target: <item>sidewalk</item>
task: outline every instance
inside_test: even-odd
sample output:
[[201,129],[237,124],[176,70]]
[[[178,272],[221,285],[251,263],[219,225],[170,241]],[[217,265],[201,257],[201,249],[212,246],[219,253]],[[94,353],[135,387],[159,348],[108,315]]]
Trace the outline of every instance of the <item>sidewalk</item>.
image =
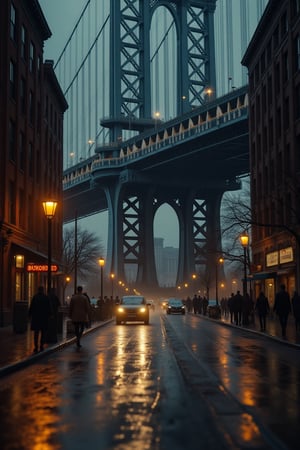
[[230,323],[230,318],[229,314],[227,317],[222,316],[221,319],[212,319],[215,320],[220,321],[227,325],[239,328],[262,335],[288,345],[292,345],[300,348],[300,330],[296,331],[294,319],[293,315],[289,314],[287,329],[285,338],[282,337],[281,327],[277,315],[271,313],[267,316],[266,327],[266,331],[261,333],[260,328],[260,324],[258,315],[256,313],[254,319],[254,323],[238,327],[234,324]]
[[[65,320],[62,333],[57,335],[57,343],[45,344],[45,349],[43,352],[33,353],[34,344],[33,343],[33,331],[30,330],[30,324],[28,323],[27,331],[23,333],[15,333],[12,326],[0,328],[0,377],[13,372],[20,368],[28,365],[41,358],[44,354],[48,354],[66,346],[75,343],[73,327],[68,325],[69,320]],[[90,328],[88,328],[84,331],[84,335],[94,331],[112,321],[112,318],[105,321],[97,321],[93,322]]]
[[[40,358],[45,354],[55,351],[67,345],[73,344],[75,340],[72,328],[68,331],[67,321],[66,320],[62,334],[58,335],[58,342],[54,344],[48,344],[43,352],[36,354],[33,353],[33,333],[30,329],[29,323],[26,332],[21,334],[14,333],[12,326],[0,328],[0,377],[32,363],[36,360]],[[297,333],[295,329],[294,318],[290,315],[287,329],[286,338],[281,338],[281,328],[277,316],[271,316],[267,318],[267,323],[266,332],[260,332],[259,319],[255,315],[255,323],[246,326],[238,327],[244,330],[262,335],[275,340],[279,343],[287,345],[292,345],[300,348],[300,329]],[[110,319],[106,321],[93,322],[91,328],[85,329],[85,334],[92,332],[112,321],[114,319]],[[237,326],[230,323],[230,318],[222,316],[221,321],[223,325],[235,327]],[[211,319],[206,316],[198,315],[208,320],[215,320],[220,323],[220,319]]]

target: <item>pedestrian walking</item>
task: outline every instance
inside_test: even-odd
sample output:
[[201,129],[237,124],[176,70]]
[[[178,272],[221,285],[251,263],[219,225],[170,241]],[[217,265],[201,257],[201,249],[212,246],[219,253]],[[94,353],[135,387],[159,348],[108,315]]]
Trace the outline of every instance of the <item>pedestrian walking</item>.
[[236,325],[241,325],[242,323],[242,314],[243,302],[243,298],[238,289],[236,296],[235,294],[232,300],[232,305],[234,317],[234,321]]
[[279,319],[282,331],[282,337],[286,337],[286,330],[288,318],[289,313],[291,312],[291,308],[290,297],[286,289],[284,284],[281,284],[279,292],[276,293],[273,311],[277,314]]
[[196,294],[195,294],[192,301],[193,306],[193,310],[194,314],[195,314],[199,313],[199,309],[198,311],[199,305],[198,298]]
[[34,333],[34,352],[43,351],[47,332],[49,319],[51,315],[51,307],[49,298],[44,292],[43,286],[40,286],[37,293],[33,296],[30,305],[28,313],[31,320],[31,329]]
[[259,318],[260,323],[261,331],[266,331],[266,318],[268,313],[270,309],[268,300],[266,296],[261,291],[256,301],[255,310],[257,311]]
[[295,325],[296,331],[300,330],[300,297],[297,291],[295,291],[293,296],[292,299],[292,306],[295,323]]
[[74,325],[74,329],[76,338],[76,344],[78,348],[81,347],[81,339],[84,329],[84,328],[90,319],[90,305],[87,297],[83,293],[82,286],[77,286],[77,293],[72,296],[70,303],[69,311],[69,315]]

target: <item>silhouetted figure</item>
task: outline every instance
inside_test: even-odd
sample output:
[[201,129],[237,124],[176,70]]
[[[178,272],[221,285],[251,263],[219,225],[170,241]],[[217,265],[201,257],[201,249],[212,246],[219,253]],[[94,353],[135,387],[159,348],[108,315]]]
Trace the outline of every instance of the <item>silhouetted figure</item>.
[[236,325],[241,325],[242,323],[242,314],[243,302],[243,298],[239,290],[238,290],[236,295],[233,297],[232,301],[232,305],[234,316],[234,321]]
[[199,304],[197,295],[195,294],[192,301],[193,306],[193,310],[194,314],[200,313],[199,312]]
[[261,291],[256,301],[255,309],[257,312],[259,317],[260,323],[261,331],[266,331],[266,318],[268,313],[270,309],[268,300],[266,296]]
[[43,286],[40,286],[37,293],[33,297],[31,301],[28,314],[31,319],[31,330],[34,331],[34,352],[43,351],[45,342],[48,325],[49,318],[51,314],[51,309],[49,297],[45,294]]
[[300,297],[298,293],[298,292],[295,291],[293,296],[292,299],[292,306],[295,323],[295,325],[296,331],[300,330]]
[[77,293],[73,295],[70,302],[69,313],[71,319],[74,325],[74,329],[76,338],[76,343],[77,347],[82,347],[80,342],[84,329],[85,325],[89,322],[90,318],[90,305],[87,297],[82,292],[82,287],[78,285]]
[[288,293],[285,289],[285,285],[283,283],[280,287],[280,291],[276,293],[275,300],[273,311],[277,313],[281,326],[282,332],[282,336],[285,337],[286,335],[286,330],[288,318],[289,313],[291,312],[291,308],[290,297]]
[[205,296],[204,296],[202,300],[202,311],[203,315],[206,315],[207,314],[208,300]]

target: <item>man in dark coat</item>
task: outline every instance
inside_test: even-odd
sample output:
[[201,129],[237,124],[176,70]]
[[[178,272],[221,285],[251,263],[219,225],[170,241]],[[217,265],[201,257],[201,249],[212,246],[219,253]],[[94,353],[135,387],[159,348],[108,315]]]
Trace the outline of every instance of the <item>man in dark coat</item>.
[[255,309],[258,313],[260,322],[261,330],[262,331],[266,331],[266,318],[268,313],[270,309],[268,300],[266,296],[265,296],[263,292],[260,292],[256,302]]
[[288,293],[285,289],[285,285],[283,283],[280,287],[280,291],[276,294],[275,299],[275,301],[273,311],[277,313],[281,326],[282,332],[282,336],[285,337],[286,335],[286,330],[288,318],[289,313],[291,312],[291,308],[290,297]]
[[236,295],[233,297],[232,302],[232,307],[234,315],[234,320],[236,325],[241,325],[242,323],[242,314],[243,298],[239,290],[238,290]]
[[29,316],[31,319],[31,330],[34,331],[34,352],[43,351],[47,331],[49,318],[51,314],[51,309],[49,297],[45,294],[43,286],[40,286],[37,293],[33,297],[30,304],[29,311]]

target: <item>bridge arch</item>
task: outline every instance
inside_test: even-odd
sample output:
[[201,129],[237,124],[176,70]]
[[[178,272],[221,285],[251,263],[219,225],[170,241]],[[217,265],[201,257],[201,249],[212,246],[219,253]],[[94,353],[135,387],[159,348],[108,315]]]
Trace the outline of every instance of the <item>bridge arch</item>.
[[[202,105],[205,100],[205,91],[208,85],[214,89],[216,85],[214,39],[214,22],[213,17],[217,0],[186,0],[182,2],[152,0],[147,2],[140,0],[129,2],[111,0],[110,18],[111,24],[110,77],[111,82],[110,91],[110,115],[109,119],[100,123],[110,129],[110,142],[116,142],[122,135],[122,130],[128,129],[140,131],[144,131],[147,127],[152,126],[150,67],[150,46],[149,37],[152,17],[158,7],[165,7],[171,13],[177,28],[178,61],[177,68],[177,115],[189,111],[192,107]],[[182,102],[183,97],[189,101]]]

